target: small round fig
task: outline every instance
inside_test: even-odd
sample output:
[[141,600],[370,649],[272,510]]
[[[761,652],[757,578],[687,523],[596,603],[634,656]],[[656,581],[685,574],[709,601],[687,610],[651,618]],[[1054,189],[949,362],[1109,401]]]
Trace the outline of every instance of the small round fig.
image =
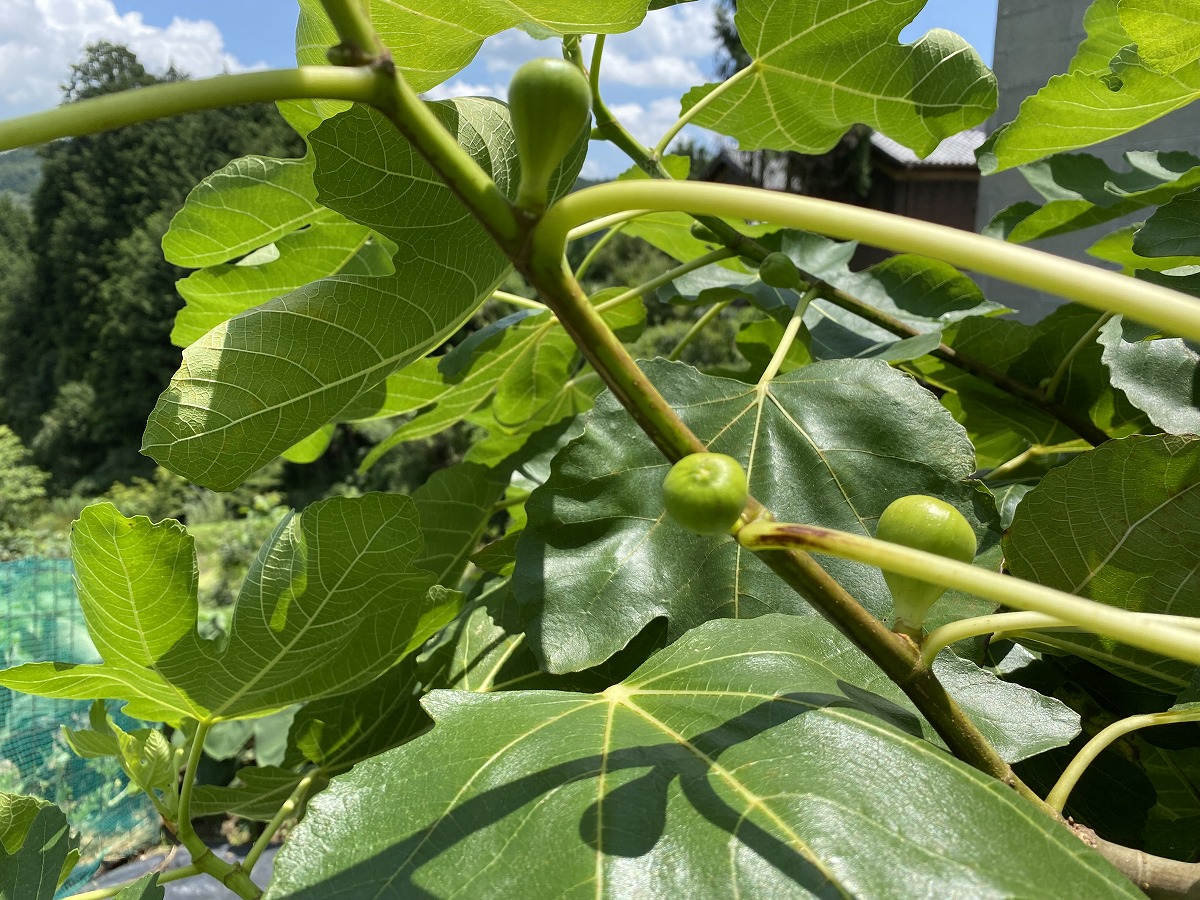
[[701,452],[684,457],[671,468],[663,482],[663,501],[668,514],[684,529],[698,534],[715,535],[726,533],[736,523],[744,508],[748,497],[748,485],[745,471],[739,461],[725,454]]
[[[936,554],[956,561],[970,563],[974,558],[978,544],[972,527],[959,510],[942,500],[924,495],[909,495],[898,499],[889,505],[880,517],[876,533],[877,539]],[[920,636],[927,611],[946,590],[943,586],[884,570],[884,577],[892,595],[896,620],[894,630],[916,636]]]

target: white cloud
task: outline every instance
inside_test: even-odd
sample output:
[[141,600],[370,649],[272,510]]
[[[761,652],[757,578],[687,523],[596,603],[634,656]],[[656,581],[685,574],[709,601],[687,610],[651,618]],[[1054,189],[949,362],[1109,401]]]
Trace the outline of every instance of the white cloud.
[[678,97],[668,96],[656,99],[647,104],[628,102],[610,105],[610,110],[623,125],[641,142],[649,146],[654,146],[670,126],[679,118],[680,105]]
[[641,26],[631,33],[610,36],[606,41],[606,49],[615,46],[635,56],[659,54],[667,50],[680,56],[694,58],[711,58],[715,52],[716,42],[714,33],[715,17],[715,2],[711,0],[699,0],[699,2],[683,3],[648,13]]
[[601,70],[602,82],[624,84],[639,87],[672,87],[685,88],[702,83],[707,79],[694,61],[678,56],[652,56],[641,59],[633,59],[619,51],[611,49],[606,45]]
[[583,178],[595,180],[611,177],[614,173],[608,170],[600,163],[594,159],[589,159],[585,161],[580,174]]
[[140,13],[118,14],[111,0],[1,0],[0,5],[0,115],[14,115],[56,105],[61,99],[59,85],[68,78],[71,65],[79,60],[86,44],[103,39],[128,46],[149,70],[159,72],[171,66],[197,77],[263,67],[262,62],[249,67],[224,50],[223,36],[213,22],[176,18],[165,28],[146,25]]
[[424,94],[426,98],[433,100],[439,100],[471,96],[494,97],[504,101],[507,97],[507,84],[482,84],[469,82],[459,78],[455,79],[437,86]]

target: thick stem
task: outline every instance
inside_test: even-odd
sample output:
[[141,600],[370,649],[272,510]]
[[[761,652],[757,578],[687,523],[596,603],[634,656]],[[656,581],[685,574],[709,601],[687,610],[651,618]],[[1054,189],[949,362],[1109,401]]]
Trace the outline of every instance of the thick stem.
[[208,874],[220,882],[244,900],[258,900],[262,892],[239,865],[229,863],[217,856],[197,835],[191,821],[190,804],[199,763],[202,756],[206,735],[214,723],[206,720],[198,723],[190,745],[181,785],[176,835],[192,856],[192,865],[200,871]]
[[996,601],[1016,609],[1048,615],[1095,634],[1099,634],[1160,655],[1200,665],[1200,633],[1152,617],[1093,601],[1034,583],[889,542],[820,527],[772,522],[751,522],[738,532],[738,542],[749,549],[786,548],[810,550],[848,559]]
[[590,303],[569,271],[560,255],[556,255],[557,265],[551,265],[538,258],[522,272],[550,307],[582,353],[642,429],[669,460],[675,461],[691,453],[706,451],[706,447],[677,416],[672,408],[640,370],[623,345],[603,320],[597,308]]
[[855,239],[894,251],[921,254],[1015,283],[1047,291],[1097,309],[1123,314],[1174,335],[1200,341],[1200,301],[1172,290],[1043,252],[947,227],[891,214],[829,201],[751,188],[692,182],[612,182],[568,195],[547,213],[534,232],[535,249],[541,255],[560,253],[567,233],[574,225],[632,207],[762,220],[846,239]]
[[315,66],[301,68],[218,76],[214,78],[154,85],[74,102],[0,123],[0,151],[42,143],[69,136],[79,136],[191,112],[240,105],[293,99],[318,98],[373,103],[386,95],[386,80],[369,70]]
[[1101,854],[1152,900],[1200,900],[1200,864],[1183,862],[1152,855],[1104,840],[1091,829],[1075,823],[1072,827],[1078,837]]

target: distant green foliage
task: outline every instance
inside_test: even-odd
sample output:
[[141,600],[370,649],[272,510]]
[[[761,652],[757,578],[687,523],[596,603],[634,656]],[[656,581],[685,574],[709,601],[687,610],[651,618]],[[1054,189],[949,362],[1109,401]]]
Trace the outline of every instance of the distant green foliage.
[[8,194],[23,198],[27,197],[33,193],[40,179],[41,165],[37,151],[32,148],[20,148],[0,154],[0,195]]
[[[196,181],[231,159],[253,150],[283,156],[300,154],[304,145],[270,106],[254,106],[212,111],[52,144],[44,148],[43,177],[31,200],[30,271],[10,275],[0,268],[0,414],[34,451],[35,459],[53,474],[55,489],[101,490],[114,481],[151,473],[153,464],[138,454],[142,429],[150,409],[180,360],[168,337],[180,301],[173,284],[185,272],[164,262],[158,244],[170,218]],[[162,77],[149,74],[129,49],[102,42],[88,48],[63,89],[67,102],[184,77],[172,70]],[[0,220],[18,219],[12,203],[0,207]],[[0,223],[0,258],[6,251],[5,226]]]
[[6,426],[0,425],[0,495],[0,559],[25,553],[32,536],[28,524],[36,505],[45,495],[45,483],[49,475],[28,462],[29,454],[16,435]]

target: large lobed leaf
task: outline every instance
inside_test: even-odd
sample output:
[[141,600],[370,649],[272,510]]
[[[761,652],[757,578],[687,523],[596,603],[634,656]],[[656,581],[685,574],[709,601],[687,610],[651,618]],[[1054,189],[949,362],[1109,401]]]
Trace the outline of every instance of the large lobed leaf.
[[[1014,575],[1114,606],[1135,611],[1200,617],[1200,437],[1134,436],[1107,443],[1050,472],[1021,502],[1004,542],[1009,567]],[[1091,635],[1047,632],[1044,642],[1091,660],[1136,683],[1174,694],[1189,685],[1194,667]]]
[[105,661],[100,665],[27,664],[0,672],[0,684],[23,692],[52,697],[126,699],[130,716],[177,723],[185,718],[206,719],[260,715],[301,701],[344,692],[373,680],[418,646],[457,613],[459,596],[435,585],[435,575],[414,565],[421,550],[418,515],[410,497],[369,493],[363,497],[326,499],[281,522],[252,565],[238,597],[227,638],[219,642],[201,637],[197,627],[196,570],[193,539],[171,519],[154,525],[144,517],[127,519],[108,503],[87,507],[72,530],[72,554],[88,631]]
[[[1126,133],[1186,105],[1200,97],[1200,61],[1195,59],[1165,74],[1139,54],[1139,46],[1123,26],[1131,15],[1118,16],[1118,0],[1094,0],[1085,17],[1087,36],[1065,74],[1054,76],[1041,90],[1023,101],[1015,119],[995,132],[978,151],[979,166],[985,175],[1065,151],[1089,146]],[[1152,30],[1161,33],[1173,26],[1169,18],[1150,1],[1136,14],[1140,34]],[[1151,50],[1151,61],[1170,57],[1158,55],[1162,44]]]
[[545,691],[482,694],[437,690],[423,701],[436,723],[431,733],[339,776],[313,803],[279,855],[268,898],[396,898],[418,896],[669,897],[1014,897],[1138,897],[1129,882],[1055,821],[1036,814],[1010,790],[927,744],[912,713],[872,690],[881,680],[873,666],[843,637],[823,622],[771,615],[754,621],[709,622],[647,661],[628,678],[598,695]]
[[[539,37],[583,33],[602,34],[628,31],[636,27],[646,14],[648,0],[571,0],[526,0],[518,6],[506,0],[474,0],[470,4],[452,0],[428,0],[419,4],[404,4],[395,0],[374,0],[367,4],[373,28],[393,54],[397,68],[416,91],[428,91],[468,65],[486,38],[517,26]],[[320,0],[301,0],[296,42],[298,62],[303,65],[325,65],[327,48],[338,44],[338,36],[323,11]]]
[[[424,219],[425,228],[412,229],[401,211],[388,219],[405,263],[387,278],[343,274],[313,282],[222,323],[186,350],[182,366],[150,416],[142,449],[165,466],[196,482],[217,489],[229,489],[293,444],[309,436],[367,393],[382,394],[386,376],[442,341],[463,322],[506,273],[507,264],[449,191],[390,125],[376,115],[356,109],[322,125],[309,138],[316,162],[315,179],[319,189],[332,165],[338,193],[357,194],[357,183],[372,184],[384,170],[387,206]],[[482,152],[481,163],[505,167],[513,156],[493,103],[460,101],[434,105],[461,140]],[[480,252],[463,255],[460,241],[471,243]],[[275,237],[274,231],[256,235],[255,242]],[[198,201],[196,216],[205,213]]]
[[815,0],[804,4],[786,0],[741,0],[735,18],[739,36],[753,62],[724,87],[714,84],[691,89],[683,98],[684,112],[705,103],[691,121],[736,138],[741,149],[770,149],[820,153],[832,148],[851,125],[864,122],[924,156],[932,152],[942,139],[982,122],[996,108],[996,80],[970,45],[956,34],[936,28],[911,45],[898,44],[899,33],[922,9],[926,0]]
[[[235,206],[230,221],[238,250],[272,241],[279,260],[242,259],[242,265],[207,272],[186,290],[198,301],[180,326],[181,338],[192,336],[201,323],[220,322],[185,351],[182,366],[150,415],[142,450],[173,471],[213,489],[229,490],[258,468],[334,420],[358,418],[388,403],[388,376],[428,352],[456,330],[505,277],[510,265],[483,229],[389,122],[376,112],[358,106],[317,126],[308,136],[316,169],[296,169],[297,185],[279,183],[274,175],[294,169],[281,162],[257,180],[239,169],[226,177],[215,176],[190,200],[177,234],[183,245],[197,229],[186,222],[222,222],[222,197]],[[506,107],[494,100],[468,98],[430,104],[435,115],[507,193],[514,193],[520,176]],[[342,229],[331,245],[328,235],[293,234],[292,220],[272,204],[294,205],[315,224],[360,225]],[[559,195],[573,183],[587,148],[582,140],[556,174],[554,192]],[[200,244],[193,249],[194,261],[223,262],[239,254]],[[329,276],[263,302],[276,289],[289,288],[323,269]],[[396,251],[390,263],[383,258],[375,238]],[[228,313],[252,302],[261,304],[226,320]],[[262,268],[240,273],[248,261]],[[325,255],[319,260],[308,251],[316,247]]]
[[1115,315],[1101,330],[1098,340],[1103,347],[1102,360],[1108,366],[1113,384],[1136,406],[1145,412],[1152,423],[1163,431],[1176,434],[1200,434],[1200,354],[1192,343],[1176,338],[1154,337],[1150,329]]
[[[530,641],[551,672],[573,671],[600,663],[657,617],[667,617],[672,638],[712,617],[751,617],[770,612],[811,613],[809,606],[756,558],[727,537],[703,537],[687,533],[665,515],[660,487],[669,465],[610,394],[603,396],[589,417],[586,433],[555,457],[551,478],[526,501],[529,524],[518,545],[514,584],[528,620]],[[997,546],[993,501],[965,481],[974,469],[973,451],[963,432],[928,391],[879,361],[841,360],[810,365],[775,379],[762,390],[739,381],[705,376],[683,363],[643,362],[643,370],[690,427],[713,451],[729,453],[746,464],[752,493],[783,521],[810,522],[870,536],[880,512],[896,497],[914,492],[943,497],[969,515],[981,542],[981,563],[997,562],[986,553]],[[876,615],[887,615],[891,598],[877,569],[830,559],[827,569]],[[989,608],[976,602],[974,613]]]

